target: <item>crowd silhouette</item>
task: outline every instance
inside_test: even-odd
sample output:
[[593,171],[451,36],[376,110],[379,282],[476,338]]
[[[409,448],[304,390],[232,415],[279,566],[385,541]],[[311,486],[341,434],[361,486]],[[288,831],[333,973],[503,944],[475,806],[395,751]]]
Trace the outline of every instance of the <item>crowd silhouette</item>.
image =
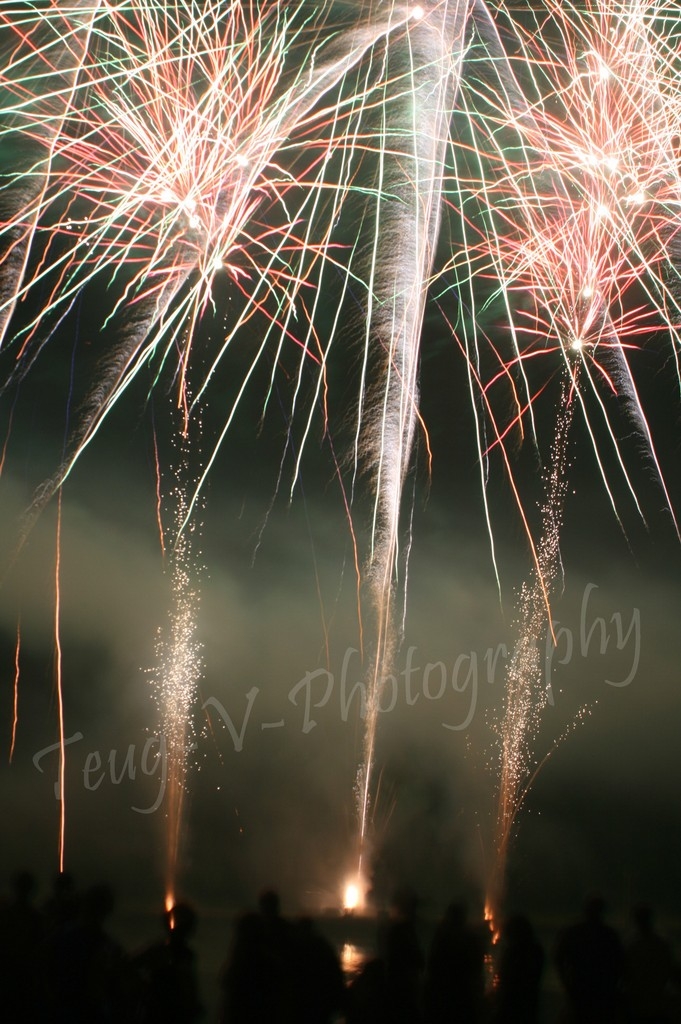
[[[239,914],[225,943],[225,962],[215,986],[219,1004],[216,1013],[205,1011],[199,989],[197,956],[193,947],[197,916],[191,907],[181,902],[159,916],[160,936],[142,949],[127,951],[108,931],[115,896],[108,885],[97,885],[80,892],[66,872],[55,877],[49,898],[38,904],[36,881],[28,871],[14,874],[4,897],[0,898],[0,1020],[6,1024],[120,1024],[368,1024],[672,1024],[680,1020],[681,975],[670,942],[657,931],[651,907],[634,907],[626,940],[607,921],[604,899],[595,896],[586,901],[581,918],[560,931],[552,949],[544,949],[529,919],[521,913],[508,916],[493,939],[488,923],[470,916],[463,903],[451,903],[425,942],[417,897],[407,889],[395,893],[389,913],[378,918],[375,951],[351,977],[344,977],[338,951],[310,917],[291,920],[283,916],[277,892],[264,890],[255,908]],[[547,972],[551,972],[562,993],[559,1007],[549,1013],[542,1000]]]
[[316,929],[311,919],[306,917],[292,923],[281,917],[278,894],[268,889],[260,897],[258,911],[245,913],[237,920],[231,952],[222,972],[221,983],[223,998],[220,1019],[221,1024],[269,1024],[276,1022],[291,1024],[316,1024],[330,1021],[343,1004],[344,984],[340,964],[334,949]]

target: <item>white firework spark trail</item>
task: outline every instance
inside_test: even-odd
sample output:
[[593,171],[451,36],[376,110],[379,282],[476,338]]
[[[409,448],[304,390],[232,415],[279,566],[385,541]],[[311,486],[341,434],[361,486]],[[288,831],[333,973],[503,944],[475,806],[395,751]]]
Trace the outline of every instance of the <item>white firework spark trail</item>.
[[541,533],[536,550],[536,563],[529,579],[522,584],[517,604],[516,639],[506,674],[503,715],[498,730],[500,749],[500,763],[493,859],[487,885],[486,916],[496,926],[503,901],[507,855],[515,819],[543,761],[537,762],[534,746],[542,715],[551,698],[543,677],[543,653],[540,642],[548,628],[546,600],[562,577],[560,538],[564,504],[568,486],[568,438],[575,405],[575,381],[573,375],[563,387],[554,442],[545,477],[545,496],[541,511]]
[[197,637],[200,602],[200,580],[202,569],[198,547],[200,527],[195,513],[187,523],[188,494],[192,491],[189,434],[180,432],[174,443],[179,452],[179,461],[173,472],[173,482],[166,500],[173,515],[168,539],[161,537],[162,545],[168,553],[167,571],[170,589],[170,605],[166,626],[158,630],[155,665],[151,672],[151,681],[160,711],[160,759],[166,775],[166,810],[165,879],[166,909],[171,910],[176,901],[189,757],[194,732],[192,718],[203,668],[201,645]]
[[[378,196],[365,350],[367,361],[372,347],[377,350],[374,383],[360,397],[356,458],[369,470],[375,494],[370,555],[366,572],[372,618],[374,648],[368,675],[363,760],[358,772],[357,789],[360,843],[358,875],[362,884],[362,863],[367,839],[378,713],[383,683],[391,668],[399,627],[396,617],[400,563],[400,514],[405,478],[411,462],[418,414],[418,366],[425,305],[433,268],[441,218],[443,183],[449,139],[449,124],[465,48],[465,32],[471,7],[469,0],[447,0],[423,5],[419,17],[412,20],[404,38],[387,50],[389,78],[385,100],[386,113],[380,145]],[[402,65],[399,75],[391,72],[395,60]]]

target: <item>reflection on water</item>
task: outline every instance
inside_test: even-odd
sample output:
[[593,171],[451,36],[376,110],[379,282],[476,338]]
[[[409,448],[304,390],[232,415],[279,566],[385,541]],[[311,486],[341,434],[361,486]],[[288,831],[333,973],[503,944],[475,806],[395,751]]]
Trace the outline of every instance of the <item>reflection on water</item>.
[[339,958],[346,984],[353,982],[361,972],[366,962],[376,956],[378,922],[375,916],[362,913],[346,912],[340,914],[326,913],[316,919],[317,928],[335,950]]
[[340,957],[342,970],[346,981],[346,983],[352,981],[360,971],[367,957],[367,951],[362,947],[346,941],[341,948]]

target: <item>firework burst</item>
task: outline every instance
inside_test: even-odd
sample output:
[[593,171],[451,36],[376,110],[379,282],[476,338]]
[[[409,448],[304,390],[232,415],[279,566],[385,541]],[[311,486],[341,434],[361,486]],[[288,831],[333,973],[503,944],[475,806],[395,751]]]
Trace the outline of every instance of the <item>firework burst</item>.
[[485,406],[501,381],[512,385],[516,414],[511,424],[494,424],[491,443],[501,443],[512,426],[535,433],[532,402],[550,374],[534,368],[558,357],[576,384],[575,367],[581,367],[576,393],[608,488],[593,416],[602,417],[618,462],[633,493],[606,410],[607,396],[625,398],[656,462],[655,451],[631,371],[630,353],[662,328],[671,340],[673,357],[679,356],[679,323],[677,256],[681,186],[674,142],[679,130],[679,96],[670,79],[672,54],[654,4],[613,2],[576,8],[548,3],[544,18],[527,25],[509,21],[511,54],[492,72],[479,70],[465,79],[466,145],[460,146],[456,200],[464,228],[466,250],[452,258],[464,278],[487,277],[507,312],[513,351],[507,356],[494,345],[492,368],[485,377],[477,337],[464,345],[477,373]]
[[[176,858],[188,707],[201,665],[194,637],[197,607],[189,527],[199,494],[256,369],[266,357],[275,369],[285,348],[294,351],[290,421],[302,419],[294,474],[318,409],[327,427],[328,363],[340,338],[343,303],[357,293],[364,317],[354,435],[353,486],[361,469],[370,478],[373,500],[366,559],[357,558],[360,601],[369,604],[373,637],[368,659],[366,733],[357,789],[361,848],[367,831],[380,692],[399,641],[409,542],[401,523],[404,489],[419,423],[418,364],[428,289],[459,304],[451,325],[468,377],[484,488],[490,453],[499,452],[524,519],[522,496],[513,478],[510,437],[527,434],[539,444],[534,407],[549,378],[567,372],[570,410],[581,409],[605,485],[610,490],[604,446],[610,450],[636,500],[607,403],[623,397],[662,476],[631,366],[632,352],[664,328],[678,372],[681,319],[678,296],[681,108],[675,13],[662,2],[544,3],[539,14],[491,9],[479,0],[429,0],[419,5],[374,2],[341,16],[342,5],[222,0],[207,6],[190,0],[75,0],[26,5],[0,1],[0,87],[6,114],[0,148],[8,157],[0,184],[0,341],[8,364],[2,389],[11,390],[59,334],[84,293],[102,296],[103,358],[61,465],[37,495],[30,513],[39,513],[143,367],[151,367],[151,383],[173,376],[184,436],[213,392],[218,369],[256,315],[263,326],[258,343],[223,410],[223,425],[196,485],[176,503],[171,562],[175,611],[158,653],[158,683],[168,715],[165,730],[177,754],[177,795],[169,844]],[[526,526],[535,568],[518,606],[521,639],[512,669],[504,724],[497,844],[503,854],[523,794],[538,706],[530,690],[533,650],[558,564],[558,524],[563,492],[552,476],[539,541]],[[199,324],[225,289],[235,300],[235,312],[189,393],[186,386]],[[444,213],[455,242],[442,267],[435,260]],[[504,329],[494,342],[482,324],[489,308],[501,309]],[[323,330],[323,299],[327,289],[340,297]],[[337,226],[350,221],[354,237],[341,246]],[[313,379],[309,410],[301,413],[307,372]],[[565,464],[564,450],[554,458],[554,476]]]
[[[550,625],[550,595],[561,572],[559,538],[567,476],[566,439],[576,407],[581,412],[614,513],[620,518],[608,467],[614,461],[642,518],[643,512],[610,415],[615,403],[622,405],[638,429],[667,500],[671,504],[631,365],[633,352],[664,335],[679,366],[678,250],[680,181],[678,160],[679,100],[674,51],[662,5],[612,2],[578,6],[547,3],[539,14],[503,18],[506,51],[501,59],[479,45],[470,53],[471,71],[464,76],[449,198],[458,215],[464,244],[450,260],[460,290],[480,312],[469,329],[464,322],[455,334],[469,366],[483,466],[492,450],[500,452],[523,519],[522,499],[512,476],[511,445],[528,433],[539,447],[535,407],[551,376],[559,372],[569,382],[562,390],[538,539],[525,521],[535,569],[519,593],[516,615],[517,640],[507,675],[503,717],[499,726],[499,789],[494,846],[495,858],[488,885],[490,908],[496,916],[503,893],[505,865],[514,821],[539,767],[533,744],[548,696],[542,686],[538,639]],[[492,341],[481,326],[486,307],[501,310],[510,345]],[[507,415],[509,389],[513,412]]]
[[[6,176],[2,196],[5,205],[2,312],[7,327],[18,302],[41,295],[35,313],[11,335],[19,363],[12,379],[26,372],[83,290],[101,281],[112,297],[101,327],[116,324],[116,340],[107,353],[63,466],[37,499],[38,510],[60,484],[121,394],[149,360],[175,360],[180,400],[197,324],[212,301],[217,276],[227,274],[244,299],[242,312],[224,339],[195,400],[200,403],[213,370],[246,321],[258,311],[267,319],[266,348],[275,348],[288,336],[309,356],[315,333],[292,328],[321,260],[331,258],[330,233],[349,185],[326,178],[333,153],[348,147],[347,104],[325,110],[322,101],[377,41],[403,28],[413,9],[392,7],[387,17],[334,30],[298,5],[271,2],[260,9],[232,1],[204,7],[180,1],[166,5],[127,3],[55,7],[17,19],[12,4],[1,12],[2,49],[9,54],[0,83],[8,100],[11,125],[2,138],[8,147],[20,139],[29,152],[18,171]],[[295,167],[287,166],[287,152],[296,149]]]
[[[10,119],[0,140],[7,148],[20,144],[26,152],[3,179],[1,326],[16,362],[4,386],[18,382],[65,323],[82,295],[95,289],[107,295],[100,328],[112,338],[58,471],[39,490],[28,516],[26,529],[63,482],[107,415],[144,366],[152,363],[155,380],[169,362],[184,415],[183,438],[224,355],[255,313],[263,316],[266,327],[260,345],[224,418],[224,428],[192,497],[181,496],[171,555],[174,604],[168,636],[160,642],[158,686],[176,781],[170,827],[171,860],[176,860],[188,708],[199,669],[193,638],[197,606],[185,533],[199,493],[254,369],[266,351],[275,366],[285,341],[300,347],[299,382],[311,363],[318,367],[318,399],[337,319],[325,352],[314,324],[325,265],[337,265],[346,283],[356,274],[350,262],[342,263],[331,239],[363,151],[374,148],[359,136],[359,124],[386,66],[371,59],[373,49],[423,17],[423,8],[394,4],[347,22],[329,23],[328,13],[277,2],[257,6],[228,0],[205,8],[195,3],[75,2],[70,6],[50,4],[27,12],[7,2],[0,11],[0,44],[6,56],[0,81]],[[241,299],[240,311],[211,358],[193,403],[187,398],[186,379],[198,325],[224,279]],[[350,71],[365,61],[358,91],[345,84]],[[421,279],[429,266],[424,256],[417,268]],[[420,319],[411,330],[413,348]]]

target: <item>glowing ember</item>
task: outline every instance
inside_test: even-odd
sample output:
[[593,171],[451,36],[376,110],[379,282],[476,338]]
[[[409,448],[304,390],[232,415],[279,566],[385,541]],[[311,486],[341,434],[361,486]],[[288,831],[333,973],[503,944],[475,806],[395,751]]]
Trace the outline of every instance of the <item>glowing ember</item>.
[[176,903],[175,898],[172,892],[168,891],[165,897],[164,904],[167,921],[167,927],[171,932],[175,927],[176,920],[175,911]]
[[496,945],[500,938],[500,929],[496,920],[494,910],[492,904],[488,899],[485,904],[484,911],[484,919],[489,928],[492,943]]

